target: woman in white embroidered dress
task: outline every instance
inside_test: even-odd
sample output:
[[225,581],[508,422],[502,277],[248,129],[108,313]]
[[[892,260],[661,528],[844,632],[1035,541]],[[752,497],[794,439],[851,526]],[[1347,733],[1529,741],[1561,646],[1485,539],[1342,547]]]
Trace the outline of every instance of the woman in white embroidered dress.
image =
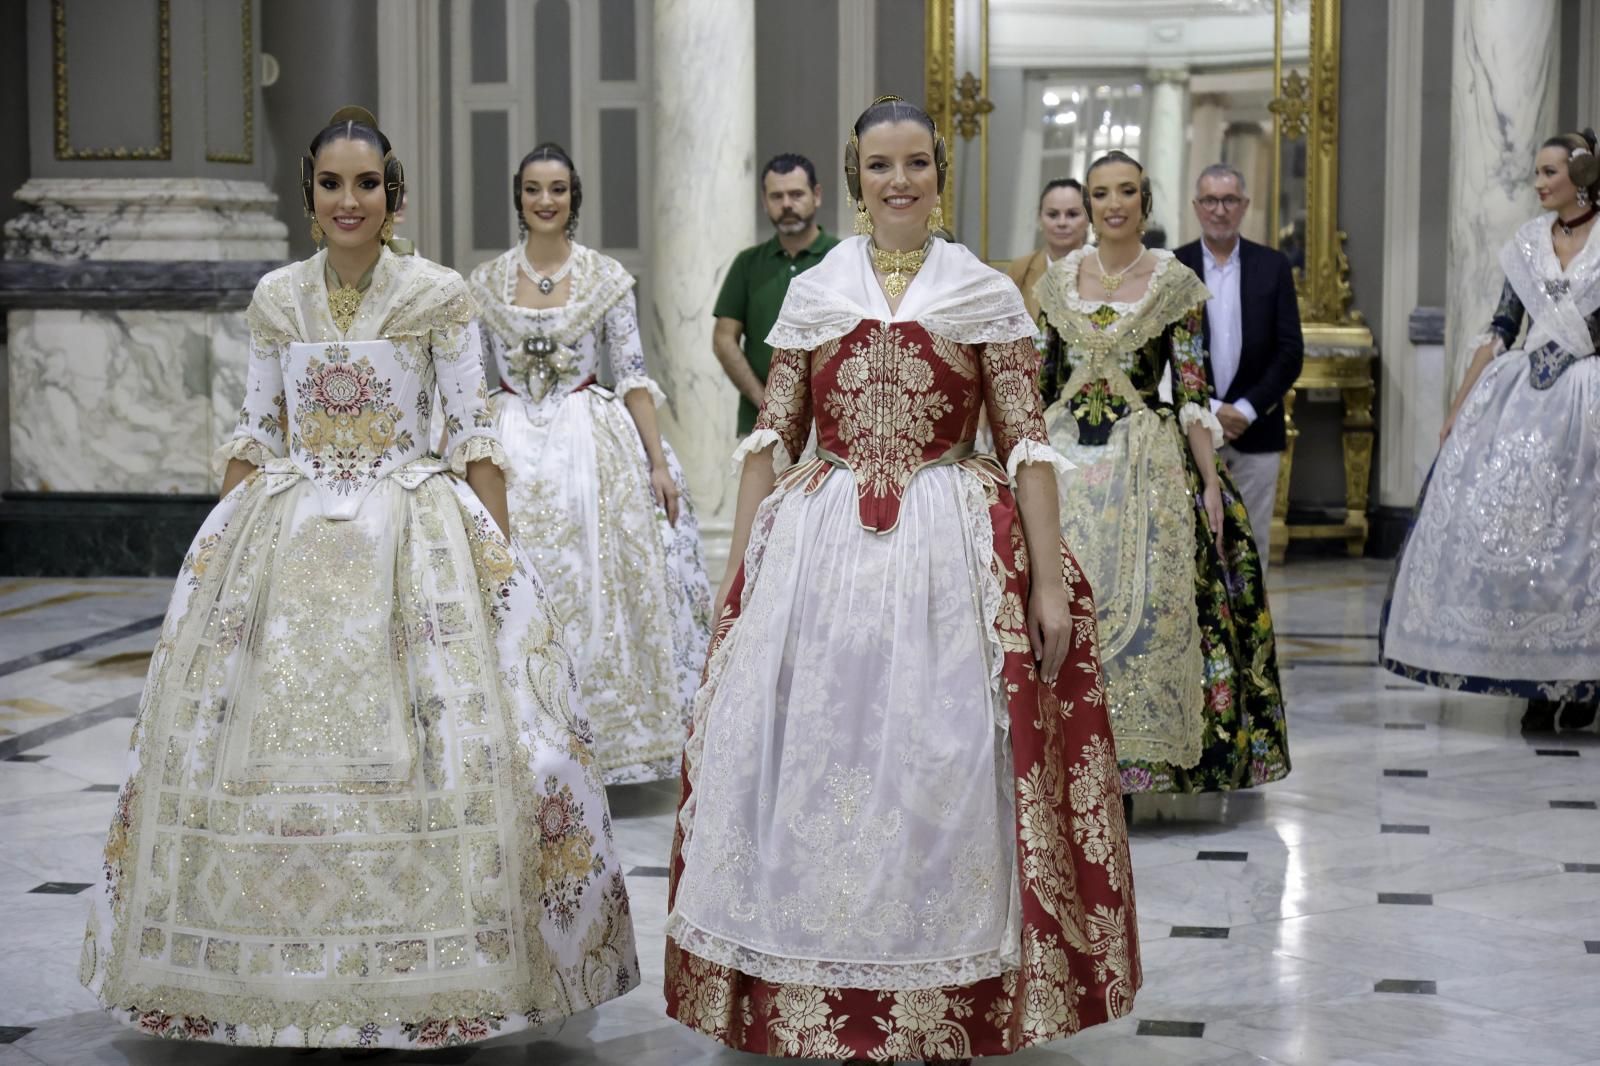
[[[774,1056],[949,1060],[1009,1053],[1125,1014],[1141,981],[1131,875],[1095,646],[1093,599],[1056,529],[1055,474],[1063,462],[1046,441],[1036,386],[1033,326],[1014,284],[960,246],[929,236],[945,168],[945,149],[925,112],[890,97],[860,116],[846,149],[846,181],[867,235],[844,241],[790,286],[771,339],[775,352],[761,419],[738,453],[744,464],[725,604],[687,750],[668,934],[666,989],[669,1014],[731,1047]],[[987,406],[997,451],[977,454],[973,434]],[[817,458],[793,464],[815,422]]]
[[1600,242],[1593,238],[1600,201],[1600,166],[1593,130],[1552,137],[1536,154],[1534,184],[1543,212],[1520,227],[1499,253],[1506,281],[1488,333],[1481,338],[1442,433],[1441,448],[1419,498],[1416,517],[1400,557],[1382,628],[1384,665],[1397,673],[1442,688],[1530,699],[1525,730],[1593,726],[1600,701],[1600,355]]
[[[217,455],[227,463],[222,496],[187,554],[152,662],[82,954],[82,979],[116,1017],[154,1035],[252,1045],[426,1048],[478,1040],[583,1010],[629,990],[639,979],[627,902],[588,725],[577,708],[573,674],[538,579],[505,537],[504,456],[491,428],[469,293],[454,271],[384,247],[404,184],[401,168],[369,112],[347,107],[314,140],[301,168],[306,208],[325,251],[264,276],[246,313],[252,337],[247,392],[236,433]],[[446,410],[446,458],[428,453],[426,433],[436,387]]]
[[488,399],[496,429],[511,461],[507,479],[511,523],[566,622],[566,644],[577,666],[584,710],[596,730],[599,762],[607,784],[660,780],[674,775],[710,633],[710,596],[695,517],[681,467],[657,428],[656,407],[665,398],[645,370],[632,278],[619,262],[574,242],[583,185],[562,147],[544,143],[524,157],[511,182],[524,242],[471,273],[483,343],[498,373],[500,389]]

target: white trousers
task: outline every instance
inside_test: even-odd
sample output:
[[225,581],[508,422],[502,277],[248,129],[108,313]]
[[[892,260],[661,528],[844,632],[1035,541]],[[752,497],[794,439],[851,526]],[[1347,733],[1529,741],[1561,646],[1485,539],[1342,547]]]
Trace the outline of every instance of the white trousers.
[[1277,485],[1282,452],[1242,453],[1229,444],[1220,448],[1220,453],[1239,491],[1248,513],[1253,536],[1260,556],[1261,574],[1265,576],[1269,560],[1271,523],[1277,494]]

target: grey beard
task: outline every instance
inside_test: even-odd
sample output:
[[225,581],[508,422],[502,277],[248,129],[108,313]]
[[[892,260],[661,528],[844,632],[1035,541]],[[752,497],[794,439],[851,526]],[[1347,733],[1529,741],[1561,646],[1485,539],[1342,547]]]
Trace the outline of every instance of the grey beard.
[[797,216],[783,217],[772,221],[773,229],[781,231],[781,227],[787,224],[794,223],[798,224],[797,232],[802,232],[811,226],[815,217],[815,211],[811,215],[801,217]]

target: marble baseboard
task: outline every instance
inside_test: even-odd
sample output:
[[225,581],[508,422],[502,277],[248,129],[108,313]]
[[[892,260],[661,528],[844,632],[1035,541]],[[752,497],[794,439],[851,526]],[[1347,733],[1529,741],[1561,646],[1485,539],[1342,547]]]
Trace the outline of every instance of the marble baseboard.
[[281,259],[287,256],[287,228],[275,215],[278,199],[262,182],[191,178],[33,178],[13,195],[30,209],[4,225],[5,258],[58,262],[97,260],[247,260]]
[[248,336],[242,313],[234,311],[72,310],[11,310],[7,316],[10,399],[11,488],[31,492],[152,493],[208,494],[218,488],[209,468],[210,454],[234,425],[248,358]]
[[168,577],[176,575],[189,543],[216,501],[214,496],[6,493],[0,500],[0,562],[6,576],[39,577],[76,576],[125,576]]
[[1412,344],[1443,345],[1445,330],[1445,309],[1441,307],[1418,306],[1410,314],[1408,320],[1408,338]]
[[20,260],[0,261],[0,311],[28,309],[78,310],[238,310],[246,307],[261,276],[284,263],[282,259],[221,261],[217,260],[89,262],[65,264]]

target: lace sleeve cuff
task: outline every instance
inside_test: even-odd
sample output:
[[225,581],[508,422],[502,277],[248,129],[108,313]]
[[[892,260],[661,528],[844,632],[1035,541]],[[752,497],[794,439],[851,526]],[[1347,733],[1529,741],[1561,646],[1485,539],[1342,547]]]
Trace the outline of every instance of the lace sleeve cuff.
[[1183,405],[1179,412],[1179,423],[1185,435],[1194,424],[1203,425],[1209,430],[1214,448],[1221,448],[1224,442],[1224,434],[1219,421],[1212,412],[1191,401]]
[[1059,489],[1064,491],[1066,476],[1077,466],[1051,446],[1031,439],[1022,439],[1015,444],[1006,460],[1006,472],[1009,480],[1015,485],[1017,472],[1022,465],[1035,463],[1048,465],[1054,469]]
[[211,463],[213,475],[220,479],[224,474],[228,463],[234,459],[239,459],[260,467],[277,456],[270,446],[255,437],[243,436],[236,436],[225,443],[213,453]]
[[629,392],[639,389],[645,390],[658,408],[665,406],[667,401],[665,394],[657,384],[648,376],[640,374],[626,376],[617,381],[613,390],[618,397],[625,397]]
[[487,460],[504,472],[510,465],[508,458],[499,441],[491,435],[480,434],[468,438],[455,445],[450,456],[450,467],[452,472],[460,477],[465,477],[468,464],[476,461]]
[[778,432],[771,429],[756,429],[742,441],[733,454],[731,466],[734,477],[739,477],[748,458],[769,447],[773,447],[773,463],[775,472],[780,474],[792,465],[793,461]]

